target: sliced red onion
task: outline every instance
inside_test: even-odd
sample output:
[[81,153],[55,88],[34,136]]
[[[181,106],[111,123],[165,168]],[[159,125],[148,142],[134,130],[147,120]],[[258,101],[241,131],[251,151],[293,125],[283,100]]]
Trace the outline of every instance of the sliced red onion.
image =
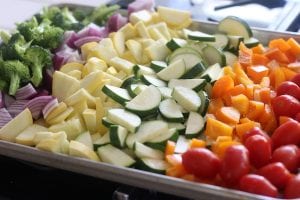
[[155,0],[135,0],[135,1],[129,4],[128,7],[128,15],[129,17],[131,13],[139,11],[144,10],[152,11],[154,7],[155,2],[153,1]]
[[40,89],[37,94],[37,96],[49,96],[49,91],[45,89]]
[[4,106],[4,98],[1,90],[0,93],[0,108],[3,108]]
[[64,34],[64,43],[68,45],[70,47],[74,49],[77,47],[74,45],[74,41],[75,41],[79,38],[77,33],[74,31],[66,31]]
[[28,102],[25,106],[26,107],[30,110],[34,119],[38,119],[42,113],[42,111],[47,104],[52,100],[53,100],[53,97],[51,96],[38,96]]
[[52,83],[54,70],[53,68],[49,68],[45,70],[44,75],[45,88],[49,91],[51,91],[52,87]]
[[10,121],[12,120],[12,118],[10,114],[9,113],[6,108],[1,108],[0,111],[0,128],[1,128],[5,125]]
[[23,87],[18,89],[16,92],[15,96],[17,100],[25,100],[30,99],[36,95],[37,93],[37,92],[34,87],[33,87],[31,83],[28,83],[27,85]]
[[42,113],[44,117],[45,120],[49,114],[52,110],[58,106],[58,102],[57,98],[54,98],[54,99],[48,102],[47,105],[46,104],[42,111]]
[[78,38],[86,37],[87,36],[92,36],[105,37],[103,36],[105,27],[101,27],[93,23],[90,24],[81,30],[77,33]]
[[111,32],[115,32],[117,31],[128,22],[128,19],[120,14],[121,13],[116,13],[114,14],[109,18],[107,23],[108,31]]
[[74,44],[77,48],[79,48],[84,44],[90,42],[98,42],[103,38],[96,36],[85,36],[87,37],[83,37],[75,41]]
[[80,56],[78,51],[69,47],[66,45],[64,45],[64,46],[60,51],[56,52],[53,59],[54,67],[55,70],[59,70],[61,66],[70,61],[71,57],[72,59],[72,61],[82,61],[81,56]]
[[30,101],[28,100],[18,100],[14,101],[11,105],[10,104],[7,108],[8,111],[12,117],[15,117],[16,116],[23,111],[26,107],[26,104]]
[[4,106],[7,108],[8,107],[13,103],[15,102],[15,99],[11,96],[7,94],[4,93],[4,97],[3,98],[4,102]]

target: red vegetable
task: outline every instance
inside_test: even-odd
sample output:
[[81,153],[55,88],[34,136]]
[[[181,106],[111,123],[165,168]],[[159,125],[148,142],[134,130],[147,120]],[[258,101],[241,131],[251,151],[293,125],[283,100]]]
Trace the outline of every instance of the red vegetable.
[[267,165],[258,170],[258,174],[265,177],[267,179],[275,186],[279,189],[281,189],[285,188],[285,187],[292,176],[290,173],[283,164],[279,162],[275,162]]
[[37,95],[37,91],[35,89],[32,85],[33,84],[29,83],[27,85],[23,87],[18,89],[16,92],[15,96],[17,100],[26,100],[30,99],[36,95]]
[[269,163],[271,156],[272,153],[271,146],[270,142],[264,137],[260,135],[253,135],[246,140],[245,145],[247,148],[249,152],[250,163],[254,166],[254,167],[259,168]]
[[300,99],[300,90],[299,86],[295,83],[290,81],[286,81],[282,83],[281,83],[277,89],[276,92],[277,90],[277,96],[283,95],[285,94],[290,95],[298,99]]
[[296,121],[287,121],[276,129],[271,137],[273,144],[274,149],[284,145],[293,144],[297,145],[300,144],[300,124]]
[[271,197],[277,197],[278,195],[278,191],[275,186],[272,185],[267,179],[262,176],[253,174],[247,174],[241,178],[240,183],[239,185],[241,190],[247,192],[256,194],[261,195],[263,195]]
[[249,173],[250,169],[249,157],[249,153],[248,151],[244,146],[240,145],[235,145],[227,148],[225,152],[221,167],[220,175],[224,182],[229,185],[237,185],[241,177]]
[[282,116],[286,116],[294,118],[296,114],[300,112],[300,103],[295,97],[288,95],[281,95],[276,97],[272,100],[272,104],[274,112],[277,117]]
[[117,13],[113,14],[108,20],[107,23],[107,27],[109,32],[115,32],[117,31],[123,26],[127,23],[128,19],[120,14],[121,13]]
[[295,83],[300,87],[300,74],[298,74],[294,76],[291,81]]
[[268,134],[266,134],[263,130],[258,127],[255,127],[245,133],[242,138],[242,142],[245,143],[248,138],[254,135],[260,135],[264,137],[269,141],[271,141],[271,140]]
[[300,157],[298,154],[299,149],[298,148],[296,145],[287,145],[277,148],[273,153],[272,158],[272,162],[280,162],[284,164],[287,169],[291,172],[296,172],[298,167],[300,164]]
[[182,163],[187,172],[191,173],[200,178],[209,179],[214,178],[220,170],[221,162],[219,158],[209,150],[204,148],[196,148],[194,149],[190,149],[183,154],[182,157]]
[[290,179],[290,181],[288,182],[284,192],[284,197],[290,199],[296,199],[300,198],[300,174],[298,174],[298,175]]

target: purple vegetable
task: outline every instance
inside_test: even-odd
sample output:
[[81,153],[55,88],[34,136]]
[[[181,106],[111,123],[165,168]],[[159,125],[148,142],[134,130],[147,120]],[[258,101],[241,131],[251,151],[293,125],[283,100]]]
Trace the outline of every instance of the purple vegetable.
[[139,11],[144,10],[152,11],[154,6],[154,0],[135,0],[135,1],[129,4],[128,7],[128,15],[129,17],[131,13]]
[[74,31],[66,31],[64,34],[64,44],[68,45],[71,48],[75,49],[77,47],[74,44],[74,40],[75,42],[78,38],[79,40],[79,38],[78,34]]
[[15,101],[7,107],[7,110],[12,117],[15,117],[16,116],[23,111],[26,107],[26,104],[30,101],[28,100],[17,100]]
[[45,107],[43,108],[42,113],[45,119],[46,119],[49,114],[52,110],[58,106],[58,102],[57,98],[52,99],[54,100],[49,101]]
[[38,119],[42,113],[42,111],[47,104],[52,100],[53,100],[53,97],[51,96],[38,96],[28,102],[25,107],[28,107],[31,112],[34,119]]
[[73,61],[80,61],[82,60],[80,54],[79,56],[79,52],[77,50],[73,49],[66,45],[63,45],[63,47],[61,47],[59,51],[56,52],[53,58],[54,68],[56,70],[58,70],[62,67],[61,66],[68,62]]
[[74,44],[77,48],[79,48],[84,44],[90,42],[98,42],[103,38],[96,36],[85,36],[87,37],[83,37],[75,41]]
[[120,14],[121,13],[116,13],[114,14],[108,19],[107,26],[109,32],[115,32],[117,31],[128,22],[128,19]]
[[49,91],[45,89],[39,89],[39,92],[38,90],[37,96],[49,96]]
[[78,38],[81,38],[89,36],[95,36],[103,38],[103,37],[107,37],[108,33],[108,31],[104,28],[106,27],[100,27],[97,25],[92,23],[90,24],[77,33]]
[[5,125],[10,121],[12,120],[12,118],[10,114],[9,113],[6,108],[1,108],[0,111],[0,128],[1,128]]
[[54,70],[53,68],[49,68],[45,70],[44,75],[45,89],[48,89],[46,90],[51,91],[52,87],[52,83]]
[[26,100],[30,99],[35,96],[36,96],[37,92],[34,87],[33,87],[31,83],[28,83],[27,85],[23,87],[18,89],[16,92],[15,96],[17,100]]
[[3,96],[4,103],[4,107],[6,107],[6,108],[10,106],[11,104],[15,102],[15,99],[11,96],[7,94],[4,93],[4,98]]

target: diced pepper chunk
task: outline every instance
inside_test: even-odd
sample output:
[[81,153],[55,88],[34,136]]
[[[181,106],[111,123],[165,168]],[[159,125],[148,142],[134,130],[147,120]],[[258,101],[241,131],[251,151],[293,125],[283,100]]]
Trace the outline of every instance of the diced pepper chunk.
[[207,121],[205,133],[206,135],[207,136],[213,139],[217,139],[218,136],[232,136],[233,131],[233,127],[230,126],[225,123],[221,122],[221,121],[210,118],[208,118]]

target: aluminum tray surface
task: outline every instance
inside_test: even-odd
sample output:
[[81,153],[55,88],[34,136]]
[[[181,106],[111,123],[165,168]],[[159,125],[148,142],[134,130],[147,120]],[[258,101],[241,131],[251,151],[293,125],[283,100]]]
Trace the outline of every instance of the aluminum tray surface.
[[[114,166],[107,164],[69,156],[61,154],[57,154],[41,151],[35,148],[21,145],[4,141],[0,141],[0,155],[2,155],[42,165],[74,172],[107,180],[134,186],[166,193],[192,199],[207,199],[214,200],[225,199],[232,200],[265,199],[274,199],[263,196],[254,195],[235,190],[228,189],[221,187],[206,184],[196,183],[175,178],[143,171],[130,168],[125,168]],[[300,34],[295,34],[287,32],[277,32],[260,29],[253,29],[254,37],[255,37],[265,44],[270,40],[274,38],[287,38],[292,37],[299,41],[300,41]],[[216,29],[216,24],[214,23],[201,21],[194,21],[190,28],[194,30],[199,30],[204,32],[213,33]],[[62,4],[61,6],[66,6],[75,7],[78,5]]]

